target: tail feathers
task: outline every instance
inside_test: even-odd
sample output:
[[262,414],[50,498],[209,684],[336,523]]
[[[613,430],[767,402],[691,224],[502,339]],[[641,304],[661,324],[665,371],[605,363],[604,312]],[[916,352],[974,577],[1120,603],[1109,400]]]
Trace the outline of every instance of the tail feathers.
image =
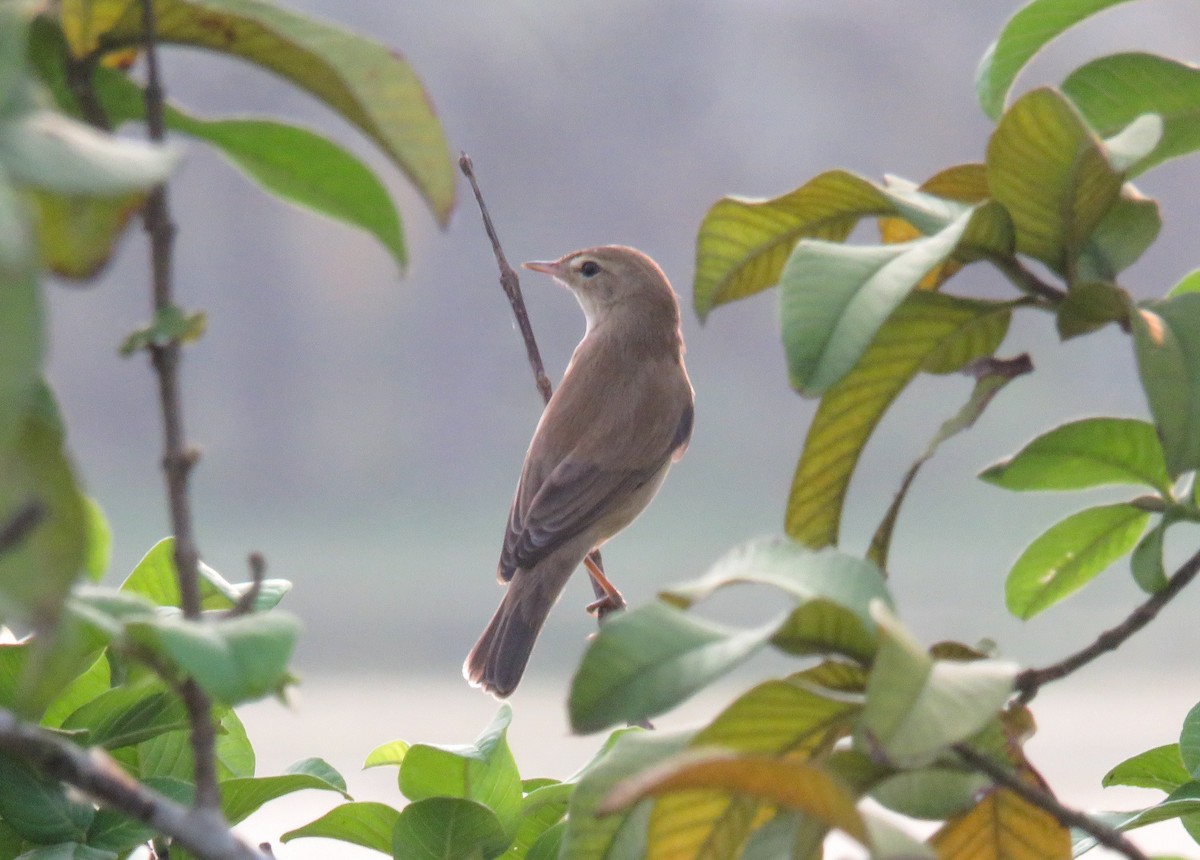
[[516,688],[523,674],[540,631],[562,585],[551,590],[544,587],[547,583],[533,580],[523,571],[518,571],[492,619],[464,663],[463,672],[469,682],[500,698],[508,697]]

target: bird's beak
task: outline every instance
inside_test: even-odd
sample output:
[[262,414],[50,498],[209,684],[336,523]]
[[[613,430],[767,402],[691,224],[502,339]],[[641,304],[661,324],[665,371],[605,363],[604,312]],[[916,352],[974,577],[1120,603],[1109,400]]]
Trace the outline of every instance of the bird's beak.
[[563,272],[561,261],[530,261],[522,263],[522,267],[531,270],[547,274],[561,279]]

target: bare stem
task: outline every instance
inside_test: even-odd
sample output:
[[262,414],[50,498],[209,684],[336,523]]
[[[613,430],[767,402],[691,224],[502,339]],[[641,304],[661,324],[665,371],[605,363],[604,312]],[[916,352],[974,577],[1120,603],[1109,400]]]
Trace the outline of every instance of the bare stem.
[[1064,678],[1107,652],[1114,650],[1152,621],[1164,607],[1184,589],[1200,572],[1200,552],[1196,552],[1174,573],[1163,588],[1137,607],[1119,624],[1103,632],[1089,645],[1055,664],[1039,669],[1028,669],[1018,674],[1015,684],[1021,702],[1029,703],[1044,684]]
[[[175,340],[150,346],[151,361],[157,376],[164,433],[163,467],[175,546],[174,551],[184,616],[191,619],[200,618],[199,554],[195,539],[188,487],[189,476],[198,456],[186,445],[179,379],[180,343]],[[214,756],[215,732],[210,699],[193,680],[185,681],[181,690],[191,726],[190,737],[195,763],[196,807],[217,812],[220,801]],[[170,215],[166,185],[160,185],[149,194],[143,216],[144,228],[150,239],[153,306],[156,316],[173,307],[172,258],[175,228]],[[150,139],[160,142],[165,138],[164,99],[156,43],[156,18],[153,0],[142,0],[145,57],[147,66],[147,81],[144,97],[148,132]]]
[[[473,170],[473,163],[467,153],[461,152],[459,160],[460,170],[469,182],[480,210],[485,230],[491,244],[500,272],[500,283],[511,306],[526,347],[528,359],[538,389],[544,402],[548,404],[552,395],[552,387],[544,367],[522,295],[518,274],[509,264],[503,250]],[[595,596],[599,599],[607,598],[604,602],[595,604],[598,621],[602,621],[611,613],[625,608],[624,600],[618,594],[614,598],[594,577],[589,576]],[[593,550],[588,556],[603,573],[603,563],[599,550]]]
[[992,255],[987,258],[1016,286],[1028,295],[1037,297],[1055,306],[1065,300],[1067,294],[1062,290],[1044,281],[1023,265],[1016,258],[997,255]]
[[102,748],[83,749],[65,738],[19,720],[9,711],[0,708],[0,752],[29,764],[39,771],[73,786],[97,801],[169,836],[197,857],[207,860],[263,860],[264,855],[234,834],[220,819],[219,813],[201,809],[191,810],[133,780]]
[[1101,844],[1123,855],[1131,860],[1148,860],[1147,856],[1120,832],[1093,819],[1081,812],[1066,807],[1048,792],[1026,782],[1016,773],[1011,771],[965,744],[957,744],[952,748],[970,767],[986,775],[997,785],[1014,793],[1027,802],[1045,811],[1065,827],[1075,827],[1089,834]]

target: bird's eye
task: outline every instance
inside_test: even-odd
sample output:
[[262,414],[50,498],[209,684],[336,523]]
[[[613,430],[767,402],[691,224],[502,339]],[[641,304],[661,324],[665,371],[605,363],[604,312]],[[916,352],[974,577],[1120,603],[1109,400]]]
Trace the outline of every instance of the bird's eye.
[[600,271],[600,267],[595,261],[589,260],[585,260],[581,265],[579,269],[580,273],[586,278],[590,278],[596,275]]

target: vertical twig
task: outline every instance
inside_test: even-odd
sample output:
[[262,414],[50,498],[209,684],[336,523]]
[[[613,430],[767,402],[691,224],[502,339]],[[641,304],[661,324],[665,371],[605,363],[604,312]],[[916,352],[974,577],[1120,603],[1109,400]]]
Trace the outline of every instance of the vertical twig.
[[[188,482],[197,456],[186,446],[179,381],[180,342],[174,340],[150,346],[151,361],[157,376],[164,433],[163,467],[175,546],[174,551],[184,617],[197,620],[202,612],[199,585],[199,555],[194,536]],[[215,763],[215,731],[210,700],[195,682],[188,679],[181,690],[189,718],[191,744],[195,765],[195,806],[219,813],[220,798]],[[149,193],[144,213],[144,227],[150,239],[153,306],[156,317],[173,307],[172,254],[175,233],[164,183]],[[156,44],[156,18],[153,0],[142,0],[145,57],[147,66],[147,81],[144,97],[149,138],[159,143],[165,139],[164,100]]]
[[[517,273],[507,261],[473,170],[473,163],[467,153],[461,152],[459,160],[460,170],[468,180],[480,210],[485,230],[491,244],[500,272],[500,283],[509,301],[526,347],[528,360],[538,389],[545,403],[549,404],[552,394],[552,386],[545,371],[523,298]],[[608,601],[598,606],[597,617],[600,622],[612,612],[624,609],[623,599],[620,604]],[[588,576],[597,599],[609,597],[607,590],[602,587],[594,577]],[[593,550],[588,556],[602,572],[603,562],[599,550]]]

